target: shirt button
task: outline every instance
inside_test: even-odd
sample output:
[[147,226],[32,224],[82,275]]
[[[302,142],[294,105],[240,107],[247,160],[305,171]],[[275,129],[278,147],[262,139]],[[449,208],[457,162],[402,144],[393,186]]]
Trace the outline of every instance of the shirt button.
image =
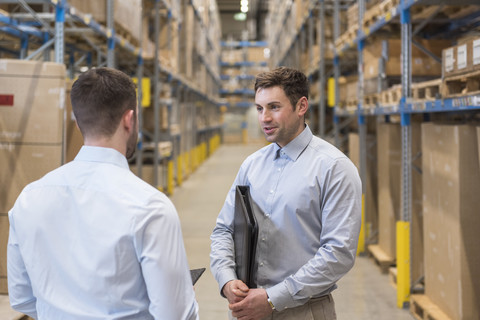
[[260,262],[260,266],[263,266],[264,265],[263,261],[261,264]]
[[280,168],[277,169],[279,173],[281,170]]
[[271,194],[275,191],[272,190],[270,190],[270,194]]
[[262,238],[262,241],[265,241],[265,238]]

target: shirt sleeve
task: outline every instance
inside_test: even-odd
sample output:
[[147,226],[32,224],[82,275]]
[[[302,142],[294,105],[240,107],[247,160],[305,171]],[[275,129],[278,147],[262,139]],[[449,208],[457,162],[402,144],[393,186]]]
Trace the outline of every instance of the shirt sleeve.
[[11,306],[14,310],[25,314],[35,319],[37,318],[36,305],[36,299],[34,295],[29,277],[18,245],[14,224],[13,214],[11,210],[9,214],[10,225],[9,232],[9,238],[7,248],[7,270],[8,282],[9,298]]
[[169,319],[173,320],[184,319],[198,319],[198,305],[196,301],[184,246],[180,223],[176,210],[170,200],[162,194],[158,194],[149,202],[147,210],[148,214],[136,222],[134,232],[135,244],[150,302],[149,310],[155,319]]
[[356,167],[346,158],[337,160],[325,174],[319,179],[321,194],[321,207],[319,211],[321,215],[322,229],[320,235],[320,247],[314,256],[295,273],[276,285],[267,289],[267,293],[277,310],[294,307],[306,303],[311,297],[329,293],[336,282],[348,272],[353,266],[355,259],[361,223],[361,182]]

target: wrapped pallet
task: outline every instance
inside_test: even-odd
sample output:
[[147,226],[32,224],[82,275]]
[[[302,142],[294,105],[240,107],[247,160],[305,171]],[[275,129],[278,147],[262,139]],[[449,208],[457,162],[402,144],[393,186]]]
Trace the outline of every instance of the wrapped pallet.
[[477,274],[480,269],[480,238],[478,234],[480,227],[480,198],[477,193],[480,188],[480,174],[475,127],[470,125],[424,123],[422,127],[424,204],[425,274],[425,293],[430,299],[435,304],[453,320],[480,320],[480,279]]
[[[65,65],[56,63],[0,59],[0,164],[0,186],[0,227],[2,231],[0,239],[0,248],[6,248],[6,238],[4,230],[8,230],[8,223],[7,214],[21,191],[26,185],[61,165],[63,153],[63,135],[65,88]],[[7,289],[6,280],[6,268],[4,256],[5,252],[0,252],[2,256],[0,260],[0,293],[6,293]]]
[[[402,162],[401,125],[397,123],[382,123],[377,125],[377,146],[378,168],[378,215],[379,233],[378,246],[393,262],[396,257],[396,222],[402,218],[401,207],[401,190]],[[423,237],[422,198],[422,186],[421,175],[418,170],[412,170],[412,197],[411,246],[412,250],[411,255],[412,259],[411,264],[411,278],[415,281],[419,279],[423,274]],[[412,145],[411,149],[412,157],[414,157],[421,152],[421,143],[420,124],[417,122],[412,122],[411,126],[412,132]],[[421,168],[421,163],[417,159],[412,165]]]

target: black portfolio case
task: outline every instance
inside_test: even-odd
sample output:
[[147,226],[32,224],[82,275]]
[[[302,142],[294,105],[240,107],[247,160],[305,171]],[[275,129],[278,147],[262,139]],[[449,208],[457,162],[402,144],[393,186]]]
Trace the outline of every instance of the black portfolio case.
[[254,277],[255,256],[258,234],[258,226],[249,190],[249,186],[242,186],[238,185],[236,188],[235,207],[234,218],[234,241],[235,251],[236,271],[238,279],[242,280],[249,288],[255,288]]

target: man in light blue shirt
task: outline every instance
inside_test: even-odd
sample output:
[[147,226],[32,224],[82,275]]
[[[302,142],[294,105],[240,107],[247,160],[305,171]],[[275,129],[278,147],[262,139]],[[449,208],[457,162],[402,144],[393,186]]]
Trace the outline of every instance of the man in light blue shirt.
[[72,87],[71,96],[73,110],[85,144],[73,161],[49,173],[39,180],[30,184],[23,190],[9,214],[10,226],[7,261],[9,297],[13,308],[36,319],[198,319],[198,311],[186,257],[178,215],[171,201],[163,194],[137,177],[129,170],[127,159],[134,154],[138,132],[137,109],[135,86],[129,77],[120,71],[108,68],[97,68],[82,74]]
[[[304,74],[291,68],[281,67],[272,71],[258,75],[255,84],[255,102],[261,127],[268,141],[272,143],[251,155],[244,161],[230,190],[211,236],[211,269],[218,283],[221,292],[228,300],[232,315],[240,319],[336,319],[333,299],[330,293],[336,288],[336,282],[352,268],[355,258],[361,222],[361,182],[356,168],[350,160],[334,146],[313,135],[310,129],[305,123],[305,114],[308,109],[308,81]],[[261,213],[257,218],[259,226],[255,270],[257,288],[248,288],[235,274],[234,225],[235,190],[236,185],[249,185],[253,201]]]

